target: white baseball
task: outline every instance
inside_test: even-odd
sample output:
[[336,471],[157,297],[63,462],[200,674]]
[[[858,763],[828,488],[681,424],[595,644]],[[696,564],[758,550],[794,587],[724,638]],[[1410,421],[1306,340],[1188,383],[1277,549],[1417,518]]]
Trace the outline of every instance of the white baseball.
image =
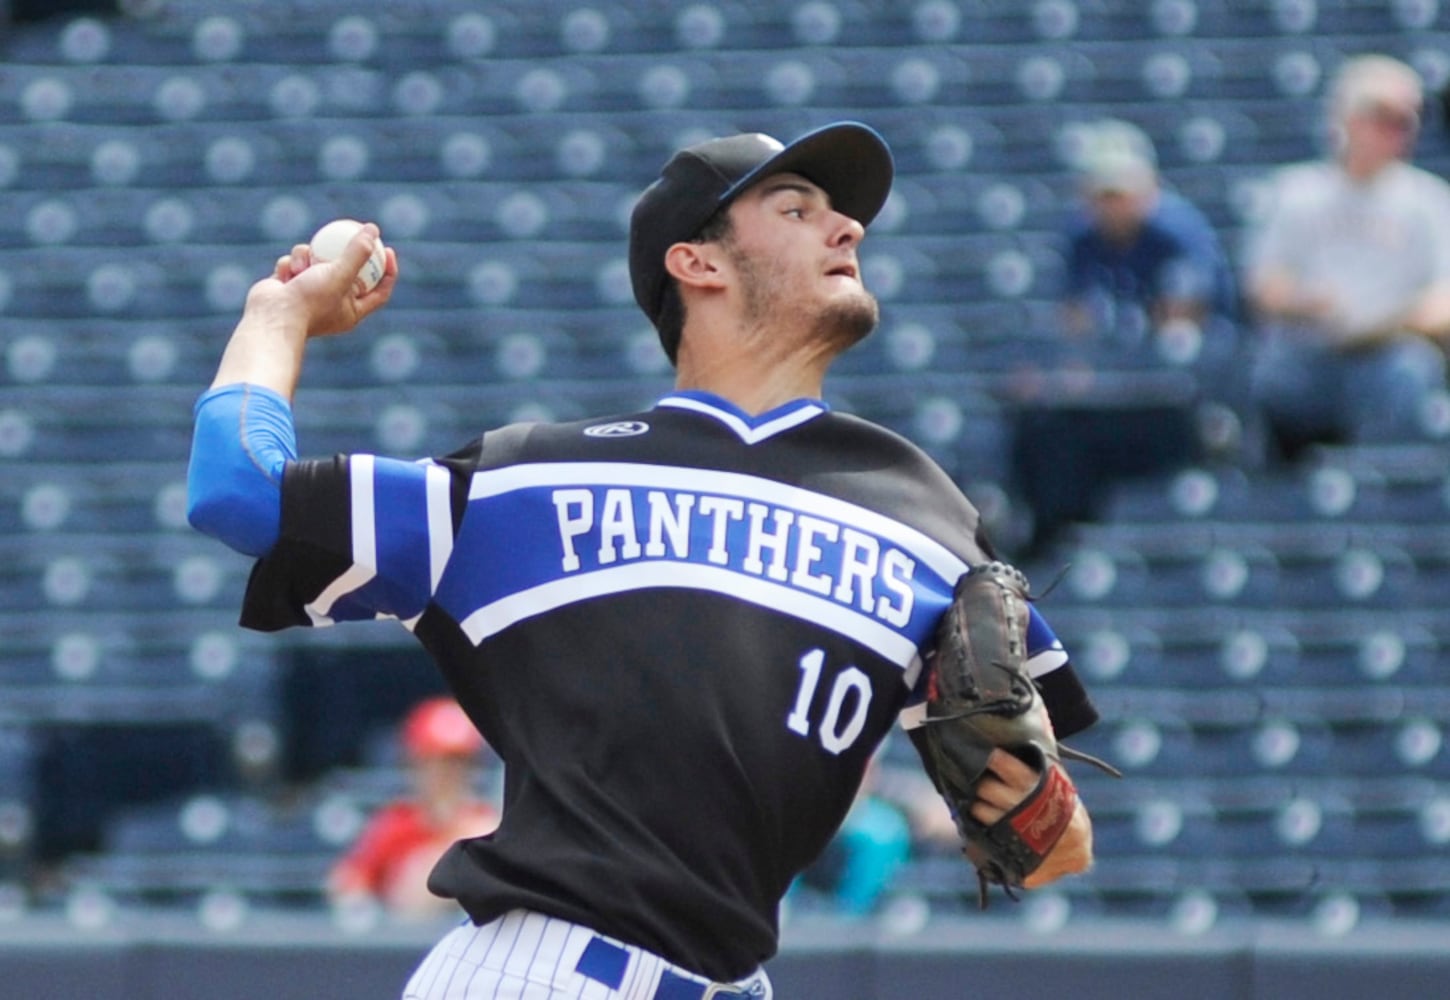
[[[311,237],[310,246],[313,260],[317,262],[331,261],[340,257],[348,243],[363,224],[353,219],[337,219],[324,225]],[[359,274],[360,293],[365,293],[375,287],[383,277],[386,269],[386,251],[380,239],[375,245],[369,260],[364,264]]]

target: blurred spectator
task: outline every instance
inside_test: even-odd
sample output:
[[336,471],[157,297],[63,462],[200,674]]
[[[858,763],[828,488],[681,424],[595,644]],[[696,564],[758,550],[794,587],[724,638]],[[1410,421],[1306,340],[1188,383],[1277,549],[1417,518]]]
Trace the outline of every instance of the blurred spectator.
[[1366,55],[1346,61],[1330,86],[1328,112],[1332,155],[1322,161],[1291,165],[1278,171],[1268,213],[1246,248],[1248,293],[1264,332],[1253,371],[1253,391],[1279,455],[1291,459],[1312,443],[1401,440],[1419,433],[1420,409],[1426,396],[1445,384],[1443,342],[1450,330],[1450,185],[1407,162],[1421,125],[1422,84],[1414,69],[1388,56]]
[[908,821],[915,850],[934,852],[944,850],[955,854],[962,849],[962,840],[949,806],[926,774],[909,766],[883,764],[877,770],[872,780],[874,793],[898,808]]
[[1154,146],[1146,134],[1128,122],[1107,118],[1084,127],[1075,166],[1079,197],[1062,232],[1066,279],[1060,295],[1062,334],[1020,370],[1011,461],[1016,488],[1034,515],[1028,556],[1042,550],[1067,523],[1094,519],[1108,489],[1120,479],[1163,471],[1196,459],[1200,450],[1197,407],[1205,399],[1227,401],[1237,410],[1245,393],[1238,384],[1238,301],[1232,268],[1214,228],[1193,204],[1161,183]]
[[[878,756],[869,766],[856,799],[841,826],[821,856],[800,875],[798,884],[828,899],[832,911],[844,916],[859,917],[871,914],[886,895],[896,874],[910,858],[913,840],[912,826],[903,810],[881,795],[877,787],[881,772]],[[945,803],[936,795],[937,802],[945,812]]]
[[1147,135],[1128,122],[1106,118],[1086,128],[1077,168],[1081,204],[1065,228],[1066,277],[1062,296],[1064,328],[1071,338],[1090,338],[1123,351],[1143,350],[1149,356],[1173,363],[1195,360],[1205,349],[1220,358],[1233,351],[1236,336],[1237,294],[1229,260],[1211,223],[1190,201],[1161,185],[1155,149]]
[[421,920],[459,912],[456,902],[431,895],[425,884],[435,862],[454,841],[491,832],[497,825],[500,813],[474,787],[476,769],[486,749],[484,740],[458,705],[451,698],[437,697],[417,704],[404,721],[399,738],[408,763],[413,790],[412,796],[385,805],[370,820],[356,842],[330,873],[328,890],[336,906],[359,902],[380,904],[389,914],[407,920]]

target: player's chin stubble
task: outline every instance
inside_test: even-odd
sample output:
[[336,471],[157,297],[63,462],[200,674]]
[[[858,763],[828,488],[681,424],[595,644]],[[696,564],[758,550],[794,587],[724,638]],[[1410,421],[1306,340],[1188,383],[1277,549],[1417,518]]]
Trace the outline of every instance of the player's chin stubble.
[[[855,295],[829,302],[815,313],[811,323],[812,332],[819,341],[830,345],[838,351],[844,351],[869,335],[879,323],[879,303],[870,292],[862,286]],[[744,278],[745,306],[748,320],[753,325],[764,325],[790,311],[792,306],[801,308],[798,298],[780,274],[743,254],[735,253],[734,264]]]
[[873,331],[879,322],[879,305],[876,299],[863,289],[860,294],[847,301],[833,303],[821,312],[817,325],[817,332],[822,338],[836,345],[840,350],[844,350],[861,341]]

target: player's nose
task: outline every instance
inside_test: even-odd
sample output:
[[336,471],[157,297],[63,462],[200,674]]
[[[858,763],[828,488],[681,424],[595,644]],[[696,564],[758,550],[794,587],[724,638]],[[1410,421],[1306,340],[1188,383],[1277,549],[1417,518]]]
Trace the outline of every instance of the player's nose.
[[834,247],[847,247],[857,245],[864,239],[865,227],[856,219],[837,210],[830,213],[833,224],[829,243]]

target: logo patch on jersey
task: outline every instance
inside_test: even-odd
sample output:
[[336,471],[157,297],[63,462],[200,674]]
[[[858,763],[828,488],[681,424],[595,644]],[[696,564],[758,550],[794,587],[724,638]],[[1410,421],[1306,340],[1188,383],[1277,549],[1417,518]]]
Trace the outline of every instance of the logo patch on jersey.
[[583,433],[587,436],[597,438],[613,438],[638,436],[647,433],[650,425],[643,421],[617,421],[608,423],[595,425],[585,428]]

